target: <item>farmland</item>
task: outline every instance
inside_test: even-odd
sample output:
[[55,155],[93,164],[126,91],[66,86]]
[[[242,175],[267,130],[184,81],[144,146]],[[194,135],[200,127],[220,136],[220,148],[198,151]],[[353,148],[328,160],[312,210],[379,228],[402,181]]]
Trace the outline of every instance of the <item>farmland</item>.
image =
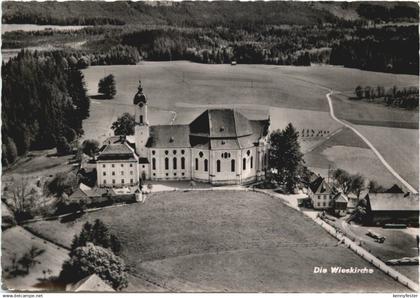
[[62,223],[55,221],[37,222],[27,226],[52,240],[68,246],[74,234],[78,233],[85,221],[92,221],[98,218],[108,224],[112,232],[119,237],[123,245],[122,257],[133,269],[135,274],[170,285],[172,290],[179,291],[201,290],[208,291],[312,291],[316,292],[333,291],[407,291],[404,287],[375,269],[373,274],[363,275],[334,275],[330,274],[318,275],[313,273],[313,266],[348,266],[369,267],[371,266],[346,248],[340,245],[314,222],[297,211],[285,205],[280,201],[261,194],[250,192],[219,191],[193,192],[170,192],[151,195],[144,203],[105,209],[85,215],[74,222]]
[[[141,80],[149,102],[149,120],[151,125],[171,123],[175,114],[174,124],[188,123],[208,107],[235,107],[252,119],[264,118],[269,112],[271,120],[271,129],[283,128],[287,123],[292,122],[299,132],[303,129],[314,129],[315,133],[320,130],[329,132],[319,138],[302,138],[301,143],[308,166],[324,174],[329,165],[333,167],[345,167],[352,172],[363,173],[368,179],[381,180],[386,186],[397,182],[387,171],[369,148],[354,147],[354,139],[358,137],[352,132],[340,133],[339,147],[328,149],[323,142],[341,129],[341,125],[330,119],[328,105],[325,95],[329,89],[346,94],[351,93],[357,85],[408,86],[418,86],[418,76],[388,74],[321,65],[306,67],[259,65],[209,65],[179,61],[177,62],[144,62],[138,65],[122,66],[94,66],[84,70],[88,91],[91,96],[97,95],[97,86],[99,79],[111,73],[115,75],[117,86],[117,96],[112,100],[92,100],[90,118],[84,121],[85,138],[95,138],[101,140],[112,134],[110,127],[112,122],[121,114],[127,111],[133,113],[132,99]],[[369,124],[376,125],[369,128],[369,137],[391,125],[403,123],[403,127],[414,127],[418,121],[418,111],[409,111],[366,103],[350,101],[344,94],[333,98],[336,115],[343,119],[363,121],[364,125]],[[417,129],[411,129],[410,134],[396,128],[391,130],[398,138],[397,142],[392,138],[377,137],[374,144],[396,170],[415,187],[418,187],[418,164],[408,162],[418,160]],[[396,147],[400,142],[405,148],[408,163],[399,163],[401,150],[388,150]],[[411,143],[414,147],[403,145]],[[356,158],[359,153],[363,158]]]

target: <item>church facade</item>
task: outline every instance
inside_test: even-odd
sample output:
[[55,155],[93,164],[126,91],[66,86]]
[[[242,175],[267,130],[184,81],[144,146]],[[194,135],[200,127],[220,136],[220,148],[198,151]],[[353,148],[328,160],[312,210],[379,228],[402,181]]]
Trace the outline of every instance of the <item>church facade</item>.
[[148,116],[148,103],[140,84],[138,91],[134,97],[133,102],[135,109],[135,136],[117,136],[109,138],[104,144],[97,158],[97,179],[99,187],[124,187],[138,185],[140,179],[145,180],[191,180],[219,185],[230,184],[243,184],[261,180],[265,176],[266,164],[267,139],[269,127],[269,119],[261,120],[250,120],[234,109],[207,109],[189,124],[181,125],[149,125]]

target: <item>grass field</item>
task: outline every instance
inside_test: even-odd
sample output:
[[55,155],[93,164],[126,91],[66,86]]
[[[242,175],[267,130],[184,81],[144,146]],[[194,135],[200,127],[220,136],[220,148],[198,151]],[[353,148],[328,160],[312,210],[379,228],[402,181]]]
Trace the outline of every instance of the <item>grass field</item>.
[[123,243],[123,257],[129,265],[133,266],[135,274],[170,285],[170,290],[185,291],[295,291],[299,292],[312,291],[318,292],[331,291],[388,291],[395,292],[408,290],[375,269],[374,274],[362,275],[338,275],[328,274],[318,275],[313,273],[314,266],[347,266],[370,267],[370,265],[346,248],[338,245],[337,241],[311,220],[278,200],[254,192],[212,191],[202,192],[192,191],[190,192],[170,192],[151,195],[145,203],[105,209],[86,215],[72,223],[60,223],[56,221],[40,222],[29,224],[30,228],[57,242],[69,245],[74,234],[78,233],[86,220],[92,221],[98,218],[104,221]]
[[[84,70],[89,95],[96,95],[98,80],[111,72],[115,75],[117,86],[117,94],[114,100],[92,100],[91,117],[84,122],[85,138],[94,138],[100,141],[113,134],[109,127],[123,111],[134,113],[132,99],[137,89],[138,80],[142,80],[144,89],[149,101],[149,116],[151,125],[171,123],[175,114],[174,124],[188,123],[208,107],[234,107],[240,110],[251,119],[260,119],[269,113],[271,118],[271,129],[282,129],[289,121],[299,129],[321,129],[330,131],[327,137],[341,128],[328,114],[329,109],[325,95],[329,89],[346,93],[352,92],[357,85],[408,86],[418,86],[418,76],[388,74],[364,71],[339,67],[317,65],[309,67],[277,66],[269,65],[209,65],[179,61],[175,62],[146,62],[133,66],[95,66]],[[325,172],[331,162],[337,166],[347,166],[350,172],[367,173],[376,180],[381,180],[387,185],[397,182],[379,162],[369,148],[354,148],[353,144],[358,137],[352,133],[340,134],[339,147],[328,150],[313,150],[306,157],[314,169],[319,168],[319,172]],[[383,125],[394,126],[401,124],[411,127],[418,122],[418,112],[389,108],[381,105],[350,101],[343,95],[334,96],[334,109],[339,118],[375,125],[371,130],[380,131]],[[387,161],[401,171],[400,175],[407,177],[413,173],[412,179],[406,178],[417,188],[418,167],[415,162],[400,164],[400,151],[387,149],[389,138],[383,138],[382,143],[378,142],[377,149],[386,156]],[[397,130],[393,130],[401,144],[413,144],[413,132],[418,133],[418,129],[414,129],[412,133],[401,133]],[[301,145],[304,153],[321,144],[326,138],[302,140]],[[409,151],[408,157],[414,161],[418,160],[418,151],[409,146],[403,145]],[[360,158],[356,159],[356,154],[361,154]],[[338,148],[342,148],[343,152],[338,152]]]
[[[39,238],[31,234],[22,228],[17,226],[3,231],[1,236],[2,252],[1,262],[2,268],[3,289],[30,290],[41,290],[41,287],[45,289],[45,282],[42,287],[44,277],[47,278],[57,276],[61,270],[62,263],[68,258],[68,251],[61,248]],[[18,259],[23,256],[23,254],[29,251],[32,246],[45,250],[45,251],[35,259],[40,262],[30,269],[28,274],[24,275],[19,275],[15,277],[11,276],[4,270],[11,267],[11,261],[14,256]],[[44,275],[43,271],[49,272]]]

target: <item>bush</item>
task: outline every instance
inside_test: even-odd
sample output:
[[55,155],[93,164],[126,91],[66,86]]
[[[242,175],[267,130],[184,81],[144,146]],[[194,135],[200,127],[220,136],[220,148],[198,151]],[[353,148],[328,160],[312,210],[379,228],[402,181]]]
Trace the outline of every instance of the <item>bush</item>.
[[117,290],[127,287],[128,283],[126,268],[124,261],[109,250],[91,243],[87,243],[86,246],[80,247],[77,248],[70,253],[70,259],[63,262],[62,270],[59,277],[62,282],[69,283],[74,283],[92,274],[96,274],[103,280],[112,287]]
[[66,155],[71,153],[72,152],[72,148],[65,137],[62,136],[58,138],[56,147],[57,149],[57,154],[60,155]]
[[61,172],[56,174],[55,175],[51,180],[50,180],[45,183],[44,188],[44,193],[47,195],[54,195],[58,197],[62,197],[63,195],[64,194],[71,195],[76,187],[77,187],[77,178],[75,174],[71,172],[67,173],[65,172]]

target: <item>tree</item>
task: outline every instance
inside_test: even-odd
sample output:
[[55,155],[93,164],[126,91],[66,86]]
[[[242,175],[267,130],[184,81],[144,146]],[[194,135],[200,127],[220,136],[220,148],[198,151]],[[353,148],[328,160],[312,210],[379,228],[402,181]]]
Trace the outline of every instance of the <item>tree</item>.
[[93,225],[88,222],[85,223],[80,234],[75,236],[72,243],[71,248],[72,251],[78,247],[85,246],[89,241],[95,245],[112,250],[112,252],[119,256],[122,248],[121,244],[119,240],[115,235],[111,234],[108,228],[101,220],[97,219]]
[[374,180],[370,180],[368,184],[368,186],[369,192],[374,193],[380,193],[385,192],[386,189],[382,186],[376,181]]
[[71,153],[72,149],[71,145],[69,144],[67,140],[64,136],[60,136],[57,141],[56,150],[57,148],[57,154],[60,155],[66,155]]
[[356,175],[351,175],[351,180],[350,191],[356,194],[357,196],[358,199],[360,195],[360,194],[363,189],[365,184],[365,180],[364,177],[359,174],[354,174]]
[[111,127],[114,131],[114,135],[134,135],[135,127],[135,120],[134,116],[129,113],[124,113],[114,122],[113,123]]
[[74,283],[92,274],[96,274],[103,280],[112,287],[117,290],[127,287],[128,283],[126,268],[124,261],[109,250],[91,243],[87,243],[86,246],[78,247],[73,251],[71,252],[70,259],[64,262],[59,276],[60,280],[66,283]]
[[74,173],[70,172],[69,173],[65,172],[59,172],[50,180],[45,183],[44,188],[44,193],[47,195],[54,195],[58,197],[64,196],[62,195],[64,194],[71,195],[78,184],[77,177]]
[[356,97],[359,99],[362,99],[363,97],[363,89],[360,85],[356,87],[355,90]]
[[351,180],[350,174],[346,171],[342,169],[337,169],[333,171],[333,177],[335,181],[336,186],[341,189],[341,190],[344,194],[348,194],[350,192]]
[[298,142],[298,133],[290,122],[283,131],[277,130],[271,133],[269,141],[268,160],[268,164],[269,168],[273,174],[273,178],[279,183],[285,183],[287,191],[292,192],[299,180],[299,176],[304,162],[302,153],[300,150],[300,146]]
[[91,139],[89,139],[84,141],[83,141],[82,145],[81,145],[83,153],[92,157],[94,157],[97,152],[98,152],[99,148],[99,142],[95,140]]
[[40,249],[35,246],[32,246],[29,251],[24,254],[17,262],[17,263],[23,267],[26,273],[28,273],[30,268],[40,263],[36,258],[40,255],[46,251],[44,249]]
[[111,74],[101,79],[98,84],[98,93],[102,93],[103,94],[108,98],[113,98],[116,94],[116,86],[114,76]]
[[31,212],[35,206],[35,202],[38,197],[38,193],[35,189],[29,182],[28,178],[19,176],[17,177],[12,177],[12,183],[8,186],[7,197],[11,203],[11,207],[14,213],[17,220],[24,219],[31,217]]

